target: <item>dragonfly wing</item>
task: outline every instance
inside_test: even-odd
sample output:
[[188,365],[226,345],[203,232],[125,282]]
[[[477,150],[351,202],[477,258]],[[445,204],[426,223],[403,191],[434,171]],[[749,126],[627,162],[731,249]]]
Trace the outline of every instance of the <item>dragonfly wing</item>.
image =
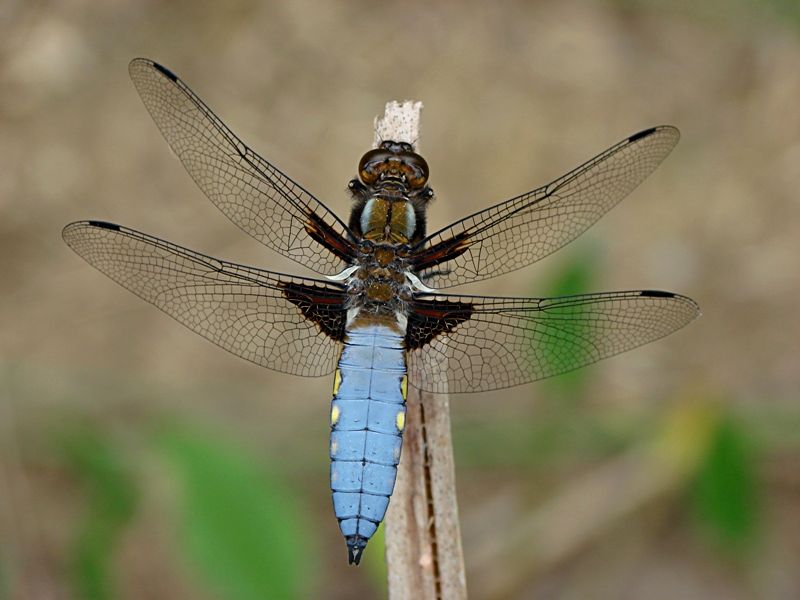
[[345,294],[343,286],[323,281],[293,277],[239,265],[207,256],[122,226],[98,221],[80,221],[66,226],[63,231],[64,240],[82,258],[115,281],[202,336],[228,351],[256,364],[282,372],[308,376],[321,376],[333,372],[340,354],[345,322]]
[[129,64],[130,76],[147,109],[170,146],[199,187],[226,216],[244,231],[275,251],[319,273],[328,274],[339,272],[354,252],[347,226],[317,199],[269,162],[262,158],[241,141],[182,80],[164,67],[150,60],[137,58]]
[[410,302],[406,342],[409,353],[409,368],[414,386],[433,393],[487,391],[518,385],[570,371],[631,349],[663,337],[687,324],[699,315],[697,303],[686,297],[661,291],[627,291],[548,298],[503,298],[445,295],[423,296]]
[[486,279],[524,267],[548,255],[580,235],[642,182],[662,162],[679,140],[679,131],[669,125],[645,130],[623,140],[569,173],[547,185],[469,216],[429,236],[419,244],[414,255],[414,266],[427,286],[439,289]]

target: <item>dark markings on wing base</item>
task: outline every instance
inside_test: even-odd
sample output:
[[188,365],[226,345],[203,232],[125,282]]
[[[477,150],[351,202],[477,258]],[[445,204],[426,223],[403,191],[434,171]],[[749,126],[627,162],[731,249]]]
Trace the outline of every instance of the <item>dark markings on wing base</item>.
[[631,143],[636,141],[653,133],[658,128],[654,127],[649,128],[634,134],[627,139]]
[[454,301],[430,300],[418,300],[411,301],[406,334],[406,349],[411,350],[421,348],[438,336],[453,331],[457,326],[470,318],[472,314],[472,304]]
[[669,292],[662,291],[658,290],[645,290],[640,293],[641,296],[651,297],[655,297],[672,298],[676,297],[676,294]]
[[102,221],[88,220],[89,225],[96,226],[98,227],[115,231],[120,231],[120,226],[116,224]]
[[352,262],[356,255],[355,246],[334,230],[332,226],[327,223],[314,212],[310,211],[307,214],[307,221],[305,225],[305,230],[311,238],[318,242],[337,256],[348,262]]
[[423,270],[431,268],[455,258],[466,252],[469,247],[469,234],[462,232],[453,237],[428,248],[422,250],[413,255],[413,264],[415,271],[419,272]]
[[346,308],[345,304],[346,298],[344,291],[336,292],[315,286],[309,286],[288,282],[280,284],[283,289],[283,293],[287,300],[299,308],[305,318],[315,323],[321,332],[336,341],[343,341],[345,332]]

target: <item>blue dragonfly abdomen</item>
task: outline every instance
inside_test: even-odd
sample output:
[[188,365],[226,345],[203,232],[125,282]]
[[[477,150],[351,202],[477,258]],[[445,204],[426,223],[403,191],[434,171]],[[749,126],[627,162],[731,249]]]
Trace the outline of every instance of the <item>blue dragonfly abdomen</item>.
[[384,517],[395,482],[402,444],[402,434],[405,424],[405,404],[407,385],[404,338],[399,328],[384,324],[371,323],[348,329],[344,347],[336,373],[331,411],[331,437],[330,441],[331,479],[334,511],[347,544],[350,563],[358,563],[364,548]]

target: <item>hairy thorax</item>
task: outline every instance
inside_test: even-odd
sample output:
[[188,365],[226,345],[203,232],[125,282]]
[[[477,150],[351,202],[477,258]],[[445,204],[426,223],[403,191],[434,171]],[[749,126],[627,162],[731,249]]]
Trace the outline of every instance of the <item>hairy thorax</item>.
[[380,313],[382,308],[387,312],[403,311],[406,302],[411,299],[413,289],[408,270],[408,246],[404,244],[394,244],[387,242],[374,242],[366,238],[359,245],[359,257],[358,266],[348,281],[348,288],[351,298],[356,304]]

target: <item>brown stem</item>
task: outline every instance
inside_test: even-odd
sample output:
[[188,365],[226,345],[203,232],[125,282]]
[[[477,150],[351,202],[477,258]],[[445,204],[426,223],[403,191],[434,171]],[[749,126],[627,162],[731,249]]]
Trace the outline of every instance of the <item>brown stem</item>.
[[[458,518],[448,396],[444,395],[430,395],[409,386],[403,449],[394,490],[385,522],[386,556],[388,571],[388,590],[390,600],[423,600],[444,598],[458,600],[466,598],[465,571]],[[420,102],[387,102],[384,115],[375,119],[375,146],[385,140],[410,143],[416,148],[419,141]]]
[[392,600],[411,599],[466,598],[466,581],[458,518],[449,412],[449,401],[447,395],[433,395],[409,389],[407,404],[407,428],[404,434],[404,446],[396,484],[386,519],[386,554],[388,569],[389,596]]

